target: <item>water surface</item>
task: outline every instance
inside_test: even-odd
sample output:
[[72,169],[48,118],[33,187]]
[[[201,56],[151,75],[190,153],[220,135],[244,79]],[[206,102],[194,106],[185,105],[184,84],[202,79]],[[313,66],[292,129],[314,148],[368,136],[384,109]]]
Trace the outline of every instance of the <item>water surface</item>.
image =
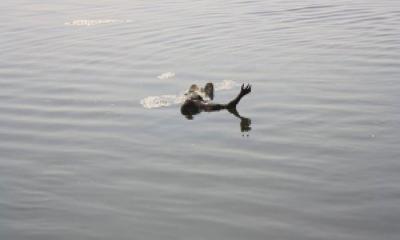
[[[0,3],[0,193],[0,239],[250,239],[361,239],[399,239],[400,207],[400,152],[398,148],[400,141],[400,3],[391,0],[321,1],[238,1],[129,1],[125,0],[51,1],[6,0]],[[178,103],[159,108],[145,108],[140,101],[150,96],[178,95],[188,89],[191,84],[220,83],[225,80],[251,83],[254,91],[237,106],[240,114],[251,119],[252,131],[241,133],[239,120],[227,112],[200,114],[190,121],[180,114]],[[232,87],[216,93],[215,102],[227,102],[238,93],[239,87]]]

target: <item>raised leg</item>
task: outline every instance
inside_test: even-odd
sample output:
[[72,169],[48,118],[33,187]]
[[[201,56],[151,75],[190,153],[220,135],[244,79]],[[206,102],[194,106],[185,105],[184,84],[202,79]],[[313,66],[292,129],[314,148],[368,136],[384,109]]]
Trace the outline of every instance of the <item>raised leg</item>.
[[227,106],[228,109],[232,108],[236,108],[237,104],[238,104],[242,97],[250,93],[251,91],[251,86],[249,83],[246,87],[244,84],[242,84],[240,93],[239,93],[237,97],[228,103]]
[[213,83],[207,83],[205,86],[204,91],[206,96],[210,98],[210,100],[213,100],[214,96],[214,88]]

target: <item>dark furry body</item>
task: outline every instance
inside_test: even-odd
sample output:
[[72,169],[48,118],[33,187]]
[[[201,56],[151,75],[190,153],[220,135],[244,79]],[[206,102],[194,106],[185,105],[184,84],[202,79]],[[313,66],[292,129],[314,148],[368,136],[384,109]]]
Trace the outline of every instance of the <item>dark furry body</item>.
[[181,113],[187,117],[188,119],[192,119],[194,115],[204,111],[206,112],[217,111],[224,109],[226,109],[231,112],[236,112],[237,114],[236,107],[237,105],[243,96],[244,96],[251,92],[251,85],[244,86],[244,83],[241,87],[241,92],[232,100],[228,104],[223,104],[213,103],[204,99],[201,95],[203,95],[211,100],[213,99],[214,95],[214,88],[212,83],[207,83],[204,88],[200,88],[196,85],[192,85],[189,90],[187,94],[187,99],[183,104],[181,108]]

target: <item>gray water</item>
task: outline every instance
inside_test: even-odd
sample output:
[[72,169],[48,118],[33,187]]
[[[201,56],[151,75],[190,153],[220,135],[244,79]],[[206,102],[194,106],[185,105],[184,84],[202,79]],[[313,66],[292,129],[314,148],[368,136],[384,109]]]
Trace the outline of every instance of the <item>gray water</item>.
[[[301,1],[271,0],[235,1],[219,0],[210,1],[46,0],[2,0],[0,8],[0,239],[34,239],[43,240],[66,239],[294,239],[371,240],[400,238],[400,37],[400,2],[395,0]],[[145,108],[140,101],[150,96],[177,95],[188,89],[191,84],[220,83],[226,80],[253,85],[252,93],[244,98],[238,107],[239,114],[251,120],[251,131],[241,132],[240,120],[226,111],[198,114],[190,121],[180,114],[179,103],[157,108]],[[239,92],[237,85],[216,93],[215,102],[227,102]],[[156,78],[169,71],[176,76]]]

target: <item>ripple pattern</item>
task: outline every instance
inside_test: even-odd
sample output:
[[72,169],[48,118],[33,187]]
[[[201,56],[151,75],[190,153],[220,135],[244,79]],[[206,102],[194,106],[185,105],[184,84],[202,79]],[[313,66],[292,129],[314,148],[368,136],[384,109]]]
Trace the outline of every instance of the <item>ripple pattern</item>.
[[[400,216],[399,158],[400,128],[400,19],[399,2],[390,0],[319,1],[255,0],[184,1],[180,0],[131,1],[126,0],[48,1],[17,0],[0,2],[0,193],[0,239],[257,239],[398,240]],[[227,102],[243,82],[253,84],[252,93],[241,101],[237,111],[252,121],[249,136],[241,134],[240,119],[226,112],[201,114],[192,121],[187,121],[180,113],[178,105],[182,100],[179,93],[193,84],[203,85],[207,82],[215,82],[217,91],[215,102]],[[165,105],[171,106],[150,110],[146,108]]]

